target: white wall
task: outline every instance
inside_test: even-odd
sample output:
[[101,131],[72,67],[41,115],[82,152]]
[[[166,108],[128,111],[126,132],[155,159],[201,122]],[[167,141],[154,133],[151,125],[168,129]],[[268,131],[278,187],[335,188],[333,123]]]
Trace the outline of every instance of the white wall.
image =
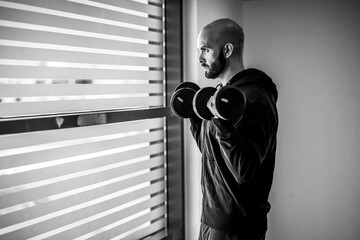
[[275,178],[270,200],[273,206],[270,216],[269,240],[308,240],[319,239],[334,240],[359,239],[360,233],[360,107],[360,14],[360,4],[356,1],[304,1],[255,1],[244,4],[245,58],[247,65],[256,66],[266,71],[273,77],[279,88],[279,107],[280,118],[279,139]]

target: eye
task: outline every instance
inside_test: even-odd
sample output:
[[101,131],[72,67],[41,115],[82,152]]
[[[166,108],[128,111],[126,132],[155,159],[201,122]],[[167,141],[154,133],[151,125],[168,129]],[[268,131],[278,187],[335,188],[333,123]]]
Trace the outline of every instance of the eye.
[[210,51],[208,48],[204,48],[203,50],[206,54],[207,53]]

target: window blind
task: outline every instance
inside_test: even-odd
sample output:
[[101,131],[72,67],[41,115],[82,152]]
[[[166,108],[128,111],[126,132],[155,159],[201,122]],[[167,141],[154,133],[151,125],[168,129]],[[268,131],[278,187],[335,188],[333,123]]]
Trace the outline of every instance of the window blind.
[[0,110],[2,118],[43,115],[47,114],[70,113],[109,110],[149,108],[164,106],[164,44],[163,9],[161,1],[153,2],[124,0],[120,1],[98,0],[94,1],[80,0],[57,1],[53,0],[14,0],[10,1],[0,1],[0,80],[1,84],[0,93]]
[[92,126],[81,128],[53,130],[0,136],[0,160],[1,164],[0,175],[0,239],[140,239],[155,232],[165,229],[166,201],[165,190],[166,185],[165,176],[164,118],[156,118],[147,120]]
[[[165,93],[164,39],[165,29],[164,0],[91,0],[10,0],[0,2],[0,123],[30,118],[51,120],[56,129],[0,135],[0,239],[161,239],[167,235],[167,207],[166,118],[158,116],[123,122],[109,121],[107,113],[112,112],[116,113],[164,108],[166,104]],[[70,127],[66,123],[67,116],[72,116],[75,121]]]

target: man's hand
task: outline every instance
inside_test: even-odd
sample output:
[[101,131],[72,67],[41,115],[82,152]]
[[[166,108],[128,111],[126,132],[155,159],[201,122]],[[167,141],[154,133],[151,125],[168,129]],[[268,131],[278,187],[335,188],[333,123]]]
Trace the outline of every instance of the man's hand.
[[207,108],[210,110],[214,117],[212,117],[216,119],[220,117],[215,113],[217,112],[215,108],[215,97],[213,96],[211,96],[208,101],[207,104]]

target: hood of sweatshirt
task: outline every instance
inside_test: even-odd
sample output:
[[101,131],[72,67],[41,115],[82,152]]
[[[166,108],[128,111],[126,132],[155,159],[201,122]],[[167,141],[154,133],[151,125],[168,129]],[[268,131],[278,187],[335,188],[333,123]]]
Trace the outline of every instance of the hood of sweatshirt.
[[254,68],[250,68],[242,71],[236,74],[227,84],[228,85],[244,86],[246,85],[255,84],[264,88],[268,90],[274,98],[275,102],[277,102],[278,97],[278,93],[276,85],[268,75],[262,71]]

